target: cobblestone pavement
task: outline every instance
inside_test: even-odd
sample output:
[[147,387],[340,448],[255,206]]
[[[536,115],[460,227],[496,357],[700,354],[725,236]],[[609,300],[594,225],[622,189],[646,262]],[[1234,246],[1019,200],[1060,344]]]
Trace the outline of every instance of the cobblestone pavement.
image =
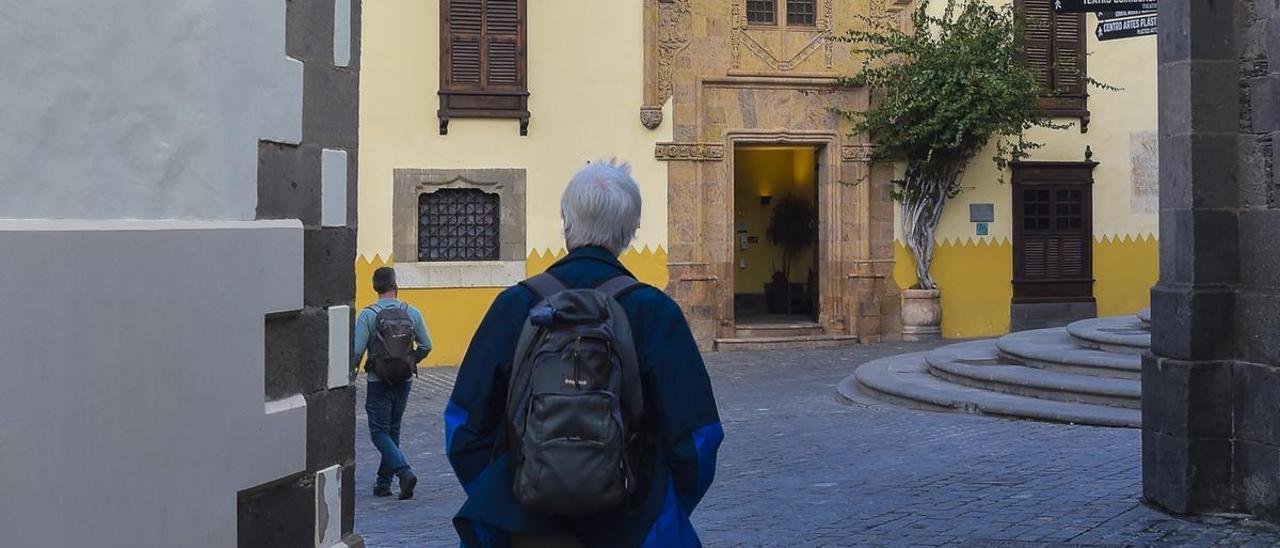
[[[1161,513],[1140,504],[1140,436],[1138,430],[1058,425],[912,410],[872,401],[851,405],[837,400],[834,386],[859,364],[883,356],[930,348],[921,344],[879,344],[830,349],[713,354],[707,356],[726,432],[716,483],[692,519],[707,546],[957,546],[980,547],[1082,546],[1280,546],[1280,530],[1254,522],[1225,520],[1188,521]],[[457,546],[450,520],[463,498],[443,455],[442,411],[455,370],[434,368],[415,384],[402,442],[421,480],[416,500],[377,499],[370,494],[379,455],[368,440],[363,411],[363,379],[358,410],[356,528],[371,547]]]

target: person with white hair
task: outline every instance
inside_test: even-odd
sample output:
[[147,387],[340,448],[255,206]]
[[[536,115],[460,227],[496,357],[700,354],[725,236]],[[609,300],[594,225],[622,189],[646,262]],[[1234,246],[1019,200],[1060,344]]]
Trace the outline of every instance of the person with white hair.
[[714,481],[716,457],[723,435],[709,375],[680,306],[658,288],[639,283],[617,258],[629,248],[641,221],[642,195],[627,166],[613,160],[588,164],[572,177],[561,198],[561,212],[568,255],[541,274],[503,291],[495,300],[471,341],[445,412],[447,456],[468,498],[453,521],[463,546],[701,546],[689,517]]

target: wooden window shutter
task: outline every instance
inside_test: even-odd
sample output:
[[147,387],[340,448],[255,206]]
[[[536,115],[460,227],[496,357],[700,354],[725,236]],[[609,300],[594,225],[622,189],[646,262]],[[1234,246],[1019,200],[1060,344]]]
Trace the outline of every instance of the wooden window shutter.
[[523,72],[520,52],[521,46],[521,14],[518,0],[485,0],[486,87],[504,87],[523,86]]
[[1024,54],[1028,62],[1032,66],[1043,89],[1048,90],[1052,89],[1053,15],[1049,1],[1027,0],[1022,3],[1026,26],[1024,49]]
[[528,122],[526,75],[526,0],[441,0],[441,46],[440,133],[446,136],[449,118],[519,118],[521,135],[526,135]]
[[448,66],[443,68],[446,88],[453,90],[480,90],[482,83],[481,78],[483,63],[482,57],[483,21],[484,0],[447,0],[447,18],[442,30],[447,36],[443,41],[446,51],[444,57],[448,62]]
[[1057,95],[1070,96],[1082,96],[1086,92],[1084,77],[1085,40],[1083,14],[1064,14],[1054,15],[1053,36],[1054,90]]
[[1043,90],[1039,105],[1049,116],[1080,118],[1082,131],[1087,131],[1089,112],[1087,108],[1087,88],[1085,14],[1058,13],[1052,8],[1053,0],[1016,0],[1016,5],[1026,19],[1024,56],[1035,72]]

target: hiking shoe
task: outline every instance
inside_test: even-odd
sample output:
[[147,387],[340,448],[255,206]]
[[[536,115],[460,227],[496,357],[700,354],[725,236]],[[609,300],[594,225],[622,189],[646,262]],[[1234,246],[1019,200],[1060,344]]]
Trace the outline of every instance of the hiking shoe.
[[417,477],[410,471],[406,471],[398,474],[400,491],[399,500],[407,500],[413,498],[415,488],[418,481]]
[[373,488],[373,495],[376,497],[386,497],[392,495],[392,491],[389,484],[376,484]]

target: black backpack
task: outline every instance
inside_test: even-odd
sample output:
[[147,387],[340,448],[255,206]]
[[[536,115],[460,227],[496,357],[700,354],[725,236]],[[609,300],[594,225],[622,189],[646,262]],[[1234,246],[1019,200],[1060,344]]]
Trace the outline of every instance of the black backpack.
[[616,508],[627,502],[637,485],[636,452],[644,445],[639,426],[645,410],[638,359],[628,320],[616,297],[641,284],[628,276],[619,276],[591,289],[568,289],[550,274],[541,274],[521,283],[538,297],[521,333],[510,373],[506,407],[507,445],[511,451],[514,496],[523,505],[540,513],[556,515],[588,515]]
[[416,372],[416,362],[414,358],[415,342],[415,325],[407,310],[407,305],[394,306],[382,308],[375,304],[368,307],[375,312],[375,326],[371,334],[370,355],[370,369],[383,381],[396,384],[409,380]]

